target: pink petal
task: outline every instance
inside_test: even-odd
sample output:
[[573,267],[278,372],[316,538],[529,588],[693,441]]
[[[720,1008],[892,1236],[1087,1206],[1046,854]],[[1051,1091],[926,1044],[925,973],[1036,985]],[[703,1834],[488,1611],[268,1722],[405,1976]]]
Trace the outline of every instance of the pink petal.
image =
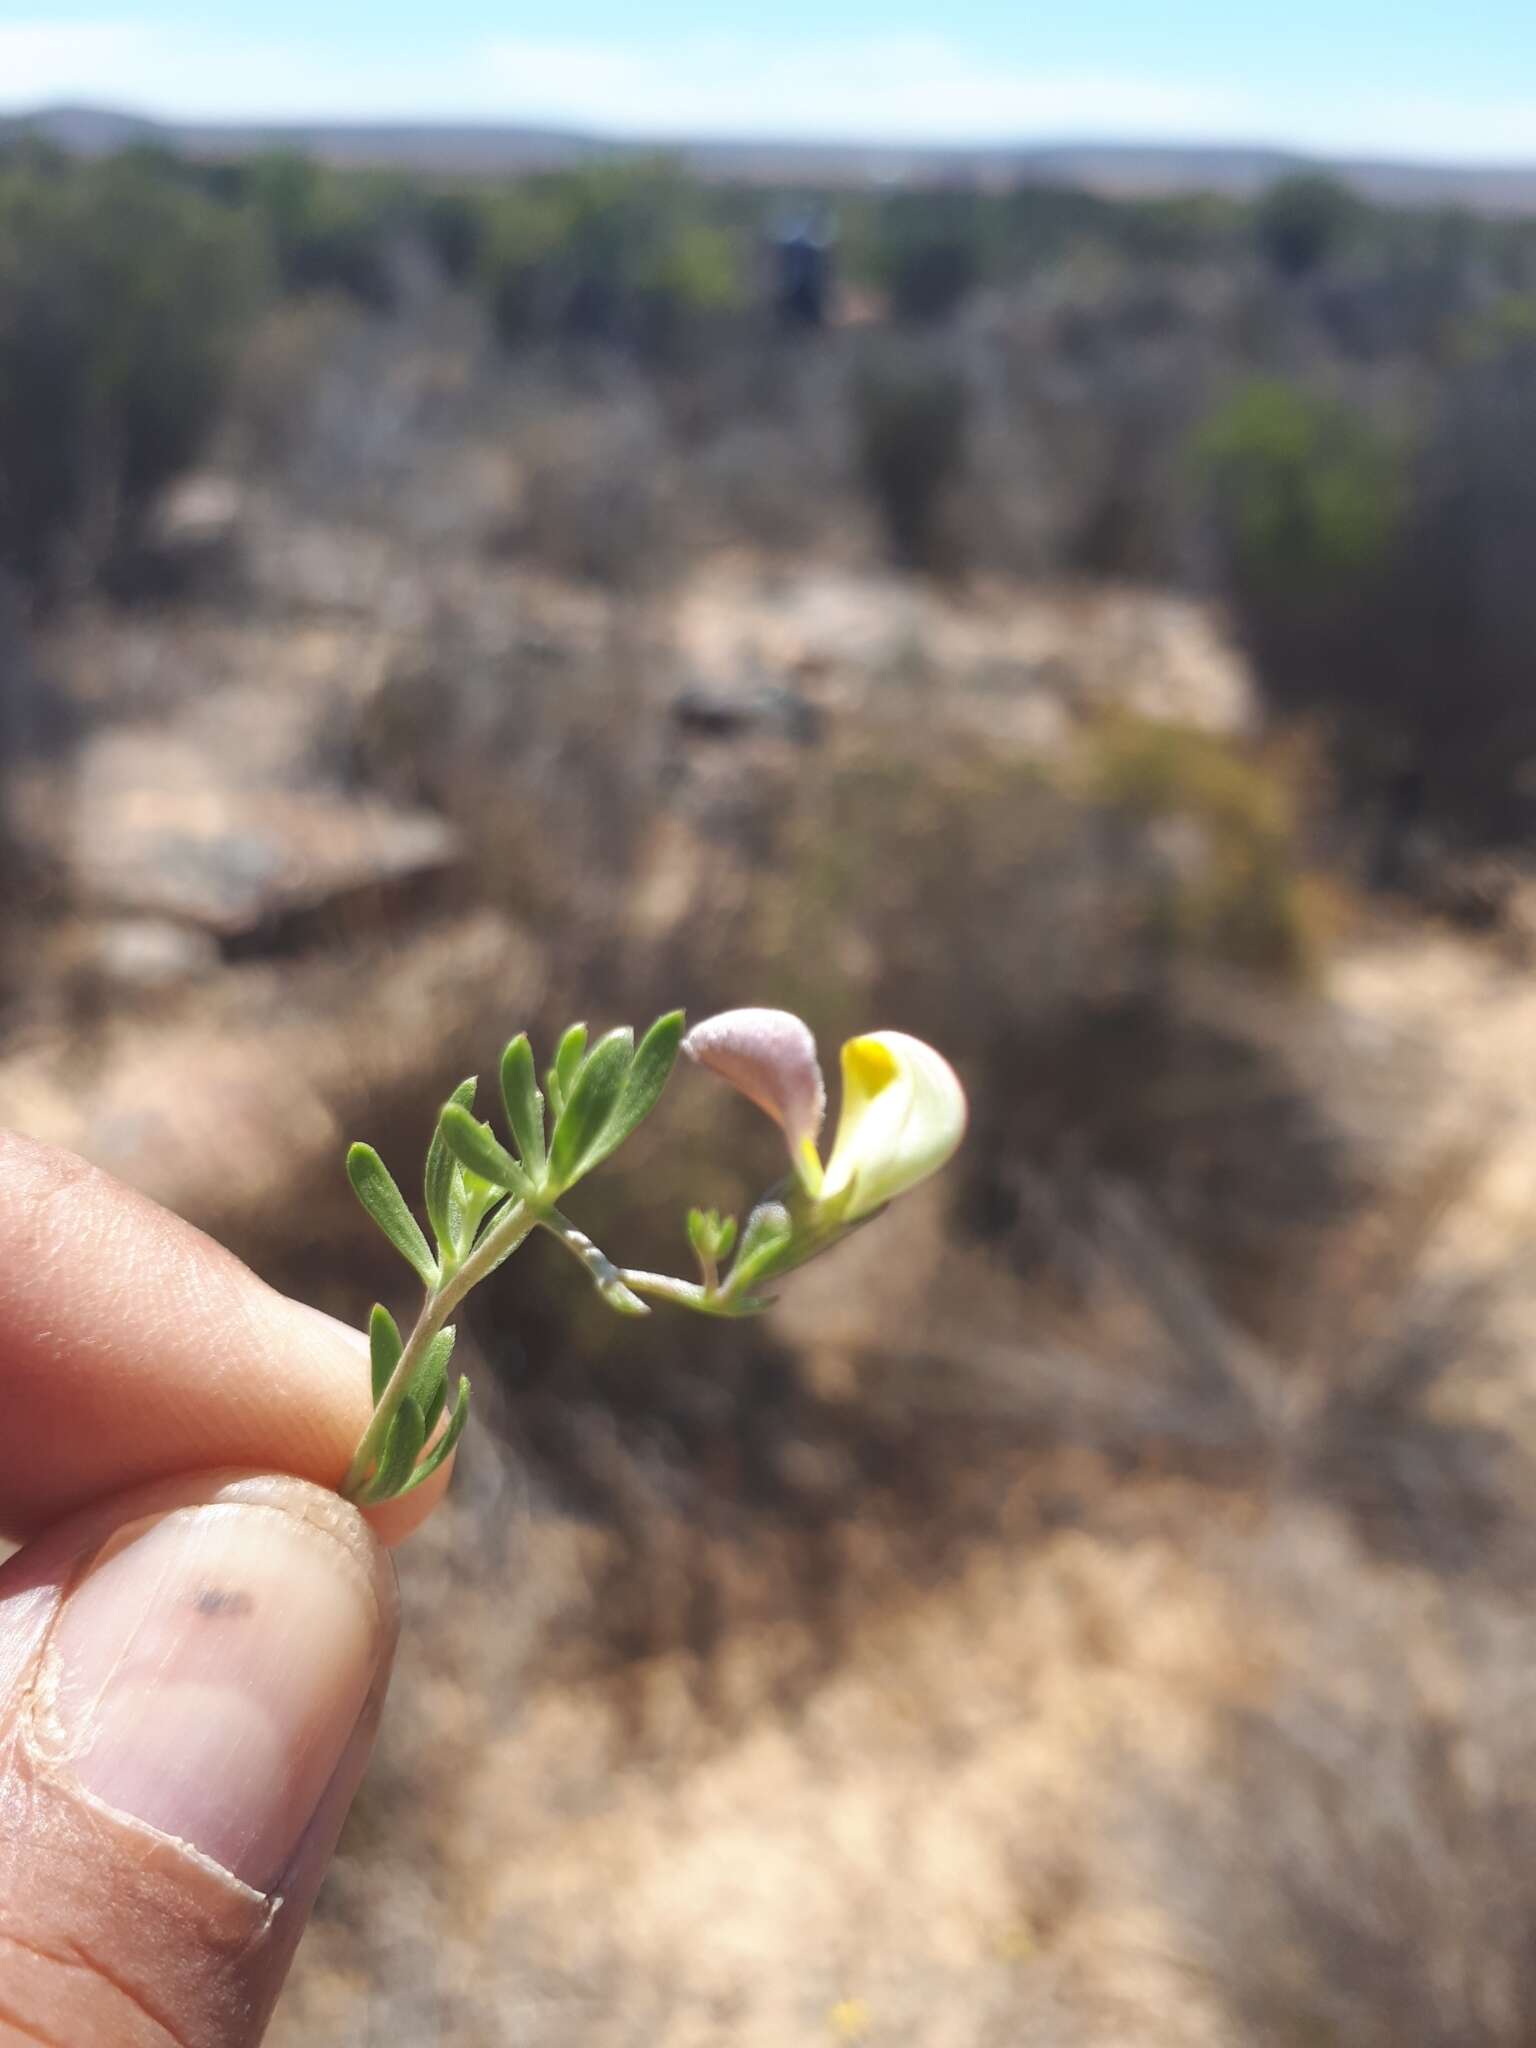
[[813,1038],[805,1023],[790,1012],[765,1008],[743,1008],[722,1013],[695,1025],[683,1040],[683,1050],[697,1062],[721,1076],[780,1124],[797,1161],[806,1142],[814,1144],[825,1114],[826,1092]]

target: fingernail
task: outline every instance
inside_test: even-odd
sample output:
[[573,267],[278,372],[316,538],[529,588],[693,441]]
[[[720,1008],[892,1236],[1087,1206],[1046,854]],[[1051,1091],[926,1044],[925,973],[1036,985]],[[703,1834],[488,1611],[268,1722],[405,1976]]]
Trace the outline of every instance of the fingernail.
[[380,1609],[363,1537],[355,1547],[304,1515],[242,1500],[180,1508],[117,1533],[69,1595],[53,1632],[53,1741],[83,1789],[113,1808],[183,1840],[258,1890],[270,1890],[304,1834],[368,1698],[383,1648]]

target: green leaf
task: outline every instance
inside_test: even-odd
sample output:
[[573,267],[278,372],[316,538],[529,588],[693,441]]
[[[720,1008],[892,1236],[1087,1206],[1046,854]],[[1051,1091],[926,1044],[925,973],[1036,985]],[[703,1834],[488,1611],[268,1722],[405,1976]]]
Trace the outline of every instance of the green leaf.
[[655,1107],[674,1068],[684,1029],[684,1013],[679,1010],[657,1018],[636,1049],[618,1102],[602,1136],[600,1146],[587,1158],[584,1170],[589,1170],[611,1154],[626,1140]]
[[525,1168],[535,1182],[542,1180],[547,1165],[544,1108],[544,1099],[538,1088],[534,1059],[527,1034],[520,1034],[505,1047],[500,1066],[501,1087],[509,1127]]
[[[435,1129],[429,1146],[425,1169],[425,1207],[444,1262],[462,1254],[465,1247],[461,1240],[461,1217],[455,1214],[454,1183],[456,1162],[443,1140],[440,1129]],[[468,1111],[472,1109],[477,1086],[476,1077],[470,1076],[454,1090],[450,1100]]]
[[402,1491],[414,1490],[435,1472],[453,1451],[459,1440],[468,1417],[470,1398],[470,1383],[466,1377],[461,1376],[454,1405],[450,1413],[447,1426],[426,1456],[418,1465]]
[[734,1217],[722,1217],[715,1209],[703,1210],[695,1208],[688,1212],[686,1228],[690,1244],[704,1269],[706,1281],[717,1264],[728,1256],[737,1236],[737,1226]]
[[600,1158],[607,1127],[617,1112],[633,1057],[633,1034],[624,1026],[604,1035],[585,1058],[561,1110],[550,1148],[550,1179],[553,1193],[563,1192]]
[[400,1332],[392,1315],[382,1304],[376,1304],[370,1313],[369,1336],[373,1403],[377,1405],[399,1361],[403,1348]]
[[453,1193],[449,1198],[449,1209],[460,1257],[467,1257],[488,1211],[506,1199],[506,1191],[474,1174],[456,1159],[453,1168]]
[[546,1077],[551,1109],[556,1120],[562,1114],[583,1061],[588,1035],[585,1023],[577,1023],[568,1028],[558,1046],[554,1062]]
[[429,1343],[410,1381],[409,1396],[422,1412],[425,1436],[429,1438],[441,1412],[445,1396],[446,1370],[454,1349],[456,1334],[455,1326],[450,1325],[439,1331]]
[[788,1209],[780,1203],[766,1202],[759,1204],[748,1217],[742,1236],[740,1250],[730,1275],[730,1287],[734,1290],[770,1274],[793,1242],[794,1226]]
[[349,1180],[362,1205],[376,1224],[429,1288],[437,1286],[440,1275],[425,1238],[410,1211],[401,1192],[376,1151],[368,1145],[359,1143],[349,1149],[346,1162]]
[[495,1186],[523,1195],[532,1193],[532,1185],[522,1167],[496,1139],[488,1127],[478,1121],[458,1103],[450,1102],[442,1110],[438,1127],[450,1152],[468,1170]]
[[373,1478],[361,1497],[364,1502],[374,1504],[391,1499],[405,1490],[422,1449],[425,1437],[425,1427],[422,1412],[413,1399],[406,1397],[393,1419]]

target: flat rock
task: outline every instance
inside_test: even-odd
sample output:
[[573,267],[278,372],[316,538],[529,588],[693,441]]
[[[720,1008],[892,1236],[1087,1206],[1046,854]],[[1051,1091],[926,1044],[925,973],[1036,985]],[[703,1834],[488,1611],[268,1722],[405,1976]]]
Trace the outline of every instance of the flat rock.
[[225,942],[276,935],[291,922],[331,909],[365,908],[370,896],[393,896],[449,872],[463,855],[460,834],[442,818],[324,789],[229,786],[211,780],[206,754],[164,729],[103,733],[86,749],[77,778],[66,862],[76,902],[89,912],[179,921]]

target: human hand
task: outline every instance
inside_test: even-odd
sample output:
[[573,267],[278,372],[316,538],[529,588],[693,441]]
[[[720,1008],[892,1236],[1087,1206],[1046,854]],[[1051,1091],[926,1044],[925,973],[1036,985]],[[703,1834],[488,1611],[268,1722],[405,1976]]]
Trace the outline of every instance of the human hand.
[[369,1413],[367,1358],[339,1324],[272,1291],[212,1241],[80,1161],[0,1132],[0,1532],[25,1544],[0,1570],[0,2048],[242,2048],[259,2041],[368,1757],[398,1628],[393,1574],[385,1549],[428,1513],[447,1477],[365,1517],[333,1493]]

